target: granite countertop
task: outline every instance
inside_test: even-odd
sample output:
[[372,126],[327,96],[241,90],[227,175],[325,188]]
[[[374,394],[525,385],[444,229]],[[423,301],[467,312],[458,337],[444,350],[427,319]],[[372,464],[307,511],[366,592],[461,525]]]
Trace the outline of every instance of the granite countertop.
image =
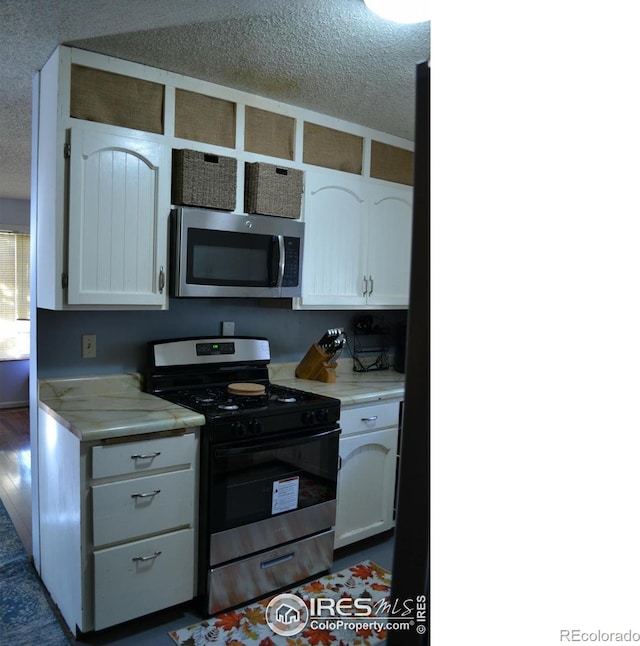
[[[155,396],[141,391],[141,376],[136,373],[127,374],[45,379],[39,380],[39,406],[82,441],[93,441],[201,426],[205,423],[204,416]],[[391,370],[362,373],[353,372],[348,361],[342,366],[338,365],[335,384],[295,378],[296,363],[269,364],[269,379],[274,383],[340,399],[342,406],[350,406],[390,399],[402,399],[404,395],[404,375]]]
[[351,361],[347,359],[339,363],[336,372],[336,381],[331,383],[295,378],[296,363],[273,364],[269,366],[269,379],[274,383],[340,399],[342,406],[351,406],[370,403],[388,399],[404,399],[405,375],[392,369],[359,373],[352,370]]
[[39,380],[39,406],[82,441],[90,441],[201,426],[205,421],[202,415],[142,391],[140,375],[136,374],[98,376]]

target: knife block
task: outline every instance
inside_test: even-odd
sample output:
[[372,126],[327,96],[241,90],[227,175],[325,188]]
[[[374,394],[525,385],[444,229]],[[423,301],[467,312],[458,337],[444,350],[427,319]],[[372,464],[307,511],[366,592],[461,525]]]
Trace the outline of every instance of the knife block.
[[337,362],[329,366],[328,361],[332,358],[324,352],[315,342],[309,349],[304,357],[298,365],[295,371],[295,376],[299,378],[319,381],[333,384],[336,380],[335,368],[337,367]]

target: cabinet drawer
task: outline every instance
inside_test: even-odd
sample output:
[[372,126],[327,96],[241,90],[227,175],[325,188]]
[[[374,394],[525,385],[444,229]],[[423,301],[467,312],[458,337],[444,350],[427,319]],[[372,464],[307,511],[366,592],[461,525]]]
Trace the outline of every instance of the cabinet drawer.
[[190,433],[180,436],[145,440],[137,442],[127,442],[110,445],[95,446],[92,450],[92,478],[98,478],[132,474],[185,464],[191,464],[195,463],[196,449],[195,434]]
[[192,529],[175,532],[157,537],[94,552],[95,575],[94,580],[95,612],[95,629],[99,630],[191,599],[193,595],[194,557],[194,540]]
[[386,402],[383,403],[344,409],[341,412],[340,424],[342,429],[342,436],[354,433],[399,425],[399,402]]
[[185,525],[192,525],[194,520],[195,473],[193,469],[184,470],[105,484],[92,486],[93,512],[93,543],[97,546],[168,530]]
[[235,561],[223,566],[210,569],[208,580],[208,597],[207,606],[209,614],[214,614],[222,610],[244,602],[248,599],[259,597],[271,591],[305,579],[331,567],[333,554],[334,533],[332,529],[251,557]]

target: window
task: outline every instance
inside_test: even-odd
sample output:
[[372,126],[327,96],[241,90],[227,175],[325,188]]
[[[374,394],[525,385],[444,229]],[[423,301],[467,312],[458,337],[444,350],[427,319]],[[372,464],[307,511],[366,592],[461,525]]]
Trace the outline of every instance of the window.
[[22,233],[0,232],[0,360],[10,359],[25,358],[29,357],[30,307],[30,235]]

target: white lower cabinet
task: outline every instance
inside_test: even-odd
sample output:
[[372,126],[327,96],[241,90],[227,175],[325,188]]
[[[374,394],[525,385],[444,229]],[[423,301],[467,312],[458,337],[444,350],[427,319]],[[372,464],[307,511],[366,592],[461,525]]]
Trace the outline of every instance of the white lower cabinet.
[[339,548],[390,529],[394,527],[394,498],[396,475],[398,441],[399,401],[344,409],[341,415],[340,466],[338,478],[337,506],[334,548]]
[[152,538],[128,543],[94,552],[95,580],[94,598],[95,629],[99,630],[188,600],[193,597],[193,578],[185,573],[193,572],[194,548],[194,529],[185,529]]
[[194,504],[193,485],[195,478],[194,469],[185,469],[175,472],[155,475],[98,485],[92,488],[93,510],[93,543],[95,547],[167,530],[171,528],[192,525],[194,515]]
[[39,525],[41,549],[40,575],[71,631],[75,634],[102,629],[192,599],[195,595],[198,430],[179,431],[167,437],[123,438],[115,442],[83,442],[40,409],[39,487],[40,503]]
[[93,581],[94,629],[98,630],[192,599],[194,595],[195,547],[194,543],[197,441],[193,432],[177,436],[92,447],[91,487],[94,577]]

